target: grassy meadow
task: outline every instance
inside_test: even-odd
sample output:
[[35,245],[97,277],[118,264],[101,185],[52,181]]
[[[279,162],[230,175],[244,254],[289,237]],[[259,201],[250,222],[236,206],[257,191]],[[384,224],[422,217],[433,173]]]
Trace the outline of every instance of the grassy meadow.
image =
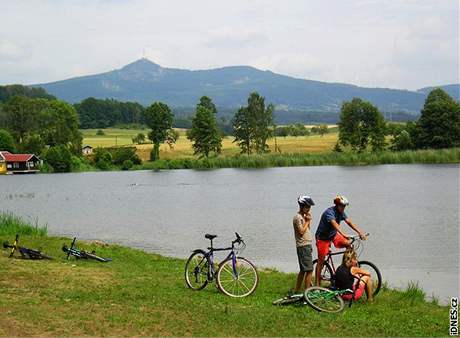
[[[112,262],[106,263],[78,260],[66,260],[61,248],[63,243],[71,243],[69,238],[47,236],[46,228],[32,233],[23,221],[15,227],[10,227],[18,218],[8,220],[9,216],[4,216],[0,221],[0,241],[13,241],[15,233],[20,233],[20,244],[33,248],[41,247],[45,253],[56,258],[51,261],[34,261],[16,258],[8,258],[8,251],[2,250],[0,256],[0,336],[276,336],[448,336],[448,307],[425,301],[423,292],[414,285],[410,285],[407,290],[399,291],[384,288],[372,304],[359,302],[339,314],[319,313],[307,306],[295,305],[282,307],[272,306],[272,301],[284,295],[294,285],[295,275],[282,273],[269,269],[260,269],[260,284],[255,293],[244,299],[232,299],[218,292],[214,283],[197,293],[186,288],[183,275],[185,260],[165,257],[116,245],[103,245],[98,242],[77,242],[82,249],[95,250],[101,256],[114,258]],[[11,224],[5,227],[5,221]]]
[[[338,132],[332,132],[323,136],[317,135],[303,136],[295,137],[291,136],[285,137],[276,137],[277,144],[282,153],[309,153],[328,152],[332,150],[337,140]],[[93,147],[107,147],[127,145],[133,145],[132,140],[138,133],[142,133],[147,136],[148,129],[140,130],[118,129],[110,128],[112,129],[104,129],[105,135],[101,136],[96,135],[97,129],[92,129],[82,130],[83,136],[83,145],[89,145]],[[192,143],[186,138],[186,130],[182,129],[177,129],[181,135],[175,145],[171,149],[167,144],[160,145],[160,158],[169,160],[178,159],[187,159],[197,158],[193,154]],[[239,154],[240,150],[237,145],[233,142],[233,137],[228,136],[223,139],[222,157],[233,156]],[[135,145],[138,150],[138,154],[143,161],[148,161],[150,158],[150,153],[152,148],[152,144]],[[271,151],[275,152],[275,140],[271,138],[268,142]]]

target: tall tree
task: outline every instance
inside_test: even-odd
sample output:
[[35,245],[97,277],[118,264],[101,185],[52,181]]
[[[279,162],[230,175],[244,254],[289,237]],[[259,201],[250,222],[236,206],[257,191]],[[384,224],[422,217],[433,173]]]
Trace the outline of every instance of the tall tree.
[[170,134],[172,127],[173,120],[174,116],[170,109],[166,104],[159,102],[155,102],[145,110],[145,121],[148,126],[151,130],[148,136],[153,144],[153,148],[151,154],[151,160],[154,161],[159,159],[159,150],[160,144],[164,143],[168,138]]
[[194,154],[198,154],[202,156],[208,157],[211,152],[219,154],[221,152],[222,144],[222,136],[217,124],[216,116],[217,110],[211,99],[204,95],[200,100],[196,107],[195,115],[192,120],[192,126],[187,135],[188,139],[192,141],[193,143]]
[[235,115],[233,123],[235,140],[234,140],[242,150],[240,152],[250,154],[253,149],[258,153],[268,152],[267,140],[272,136],[273,132],[272,126],[273,124],[273,116],[274,106],[270,103],[266,108],[264,98],[256,92],[250,94],[248,101],[248,105],[245,107],[241,107]]
[[42,110],[39,115],[39,133],[44,143],[50,146],[65,145],[75,154],[80,154],[81,148],[82,136],[78,129],[79,126],[77,113],[74,107],[62,101],[54,100],[48,102],[47,107]]
[[233,142],[237,143],[241,150],[241,153],[245,153],[249,155],[251,154],[251,142],[253,138],[253,129],[250,123],[249,119],[249,115],[246,107],[240,107],[238,111],[235,114],[233,121],[233,134],[234,138],[235,138]]
[[460,146],[460,104],[452,99],[444,90],[439,88],[431,91],[426,100],[419,120],[417,121],[415,133],[415,141],[417,148],[444,148]]
[[10,133],[6,130],[0,129],[0,151],[4,151],[15,152],[16,146],[15,148],[15,143],[14,139]]
[[383,116],[376,107],[369,102],[364,101],[358,98],[353,98],[351,102],[344,102],[341,109],[339,125],[339,143],[345,146],[350,145],[353,150],[360,152],[366,149],[370,143],[372,150],[375,151],[382,150],[385,145],[385,122]]
[[23,142],[26,137],[30,134],[37,131],[39,128],[39,112],[46,107],[49,101],[45,99],[33,99],[22,96],[12,96],[2,107],[4,117],[1,119],[5,125],[0,127],[4,128],[10,131],[18,144]]

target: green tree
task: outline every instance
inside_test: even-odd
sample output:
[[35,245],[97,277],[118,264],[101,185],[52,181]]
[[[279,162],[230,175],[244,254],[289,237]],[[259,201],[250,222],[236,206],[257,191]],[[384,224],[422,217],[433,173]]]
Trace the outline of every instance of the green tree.
[[50,147],[47,151],[45,155],[45,159],[46,163],[52,167],[54,172],[69,172],[71,169],[72,159],[72,155],[65,145],[58,145],[56,146]]
[[345,146],[350,145],[353,150],[360,152],[366,149],[370,143],[373,151],[378,151],[383,149],[385,145],[385,122],[383,116],[378,110],[377,108],[370,103],[354,97],[351,102],[344,102],[341,109],[339,127],[339,143]]
[[392,145],[391,149],[397,151],[399,151],[408,150],[413,148],[413,143],[409,133],[405,130],[402,130],[400,133],[395,136]]
[[14,153],[16,150],[15,142],[14,139],[10,133],[6,130],[0,129],[0,151],[8,151]]
[[438,88],[430,92],[426,100],[419,119],[416,125],[416,137],[415,141],[417,148],[446,148],[460,146],[460,104],[452,99],[444,90]]
[[133,143],[138,144],[143,144],[145,142],[145,138],[146,138],[144,134],[143,133],[139,133],[132,139]]
[[151,160],[154,161],[159,159],[159,150],[160,144],[164,143],[167,139],[170,134],[170,130],[172,129],[172,125],[174,116],[170,109],[166,104],[159,102],[155,102],[145,110],[145,121],[148,127],[152,129],[148,135],[153,144],[153,148],[151,154]]
[[45,99],[33,99],[22,96],[13,96],[6,101],[6,103],[2,106],[4,125],[3,127],[10,131],[18,144],[22,143],[27,135],[38,132],[39,128],[39,113],[47,106],[49,101]]
[[234,140],[233,142],[237,143],[241,150],[241,153],[247,153],[249,156],[251,152],[251,141],[253,137],[253,128],[250,122],[248,111],[246,107],[241,107],[236,113],[234,117],[233,123],[233,127],[234,131],[233,132]]
[[240,152],[250,154],[253,149],[258,153],[268,152],[267,140],[273,135],[273,116],[274,106],[270,103],[266,108],[265,103],[265,99],[256,92],[250,94],[248,101],[248,105],[245,107],[241,107],[235,115],[233,123],[235,141],[242,150]]
[[221,152],[222,144],[222,134],[217,125],[216,115],[217,110],[211,99],[204,95],[200,100],[196,107],[195,115],[192,120],[192,126],[187,135],[188,139],[193,142],[194,155],[198,155],[208,157],[211,152],[219,154]]
[[318,129],[318,133],[322,136],[324,136],[324,134],[328,133],[328,126],[324,124],[320,124],[322,125],[319,125]]
[[41,155],[45,150],[45,144],[39,134],[31,134],[26,137],[21,145],[20,150],[20,151],[28,153],[32,153],[37,155]]
[[74,107],[62,101],[54,100],[48,102],[47,106],[40,112],[39,119],[39,125],[40,135],[44,142],[49,146],[62,145],[68,146],[72,153],[78,155],[81,153],[81,148],[82,136],[79,130],[78,116]]

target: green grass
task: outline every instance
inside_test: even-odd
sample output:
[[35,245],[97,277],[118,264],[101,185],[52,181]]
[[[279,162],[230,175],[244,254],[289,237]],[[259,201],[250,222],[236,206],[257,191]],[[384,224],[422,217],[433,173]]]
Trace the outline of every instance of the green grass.
[[[20,238],[22,245],[30,247],[42,247],[44,252],[56,258],[52,261],[36,261],[8,258],[6,251],[0,254],[0,336],[169,336],[355,336],[440,336],[448,334],[448,308],[424,301],[414,287],[404,292],[384,288],[372,304],[358,303],[338,314],[319,313],[306,306],[274,307],[271,302],[282,295],[294,285],[295,275],[282,273],[270,269],[260,270],[260,285],[253,296],[243,299],[231,299],[218,292],[213,283],[198,293],[185,288],[183,276],[184,260],[164,257],[116,245],[102,246],[95,243],[77,243],[85,249],[95,249],[99,255],[114,258],[109,264],[89,261],[67,261],[60,248],[64,242],[70,243],[70,239],[59,237],[33,236],[25,235]],[[18,229],[4,228],[13,231],[8,234],[6,230],[1,233],[0,240],[12,240]]]
[[10,213],[0,213],[0,235],[14,235],[16,234],[32,236],[47,236],[47,226],[40,226],[36,221],[34,225],[32,225],[21,218],[14,215]]
[[388,151],[377,153],[372,153],[368,152],[362,153],[336,153],[332,152],[326,153],[286,154],[244,155],[229,157],[216,157],[205,159],[192,159],[188,158],[184,159],[160,160],[153,162],[145,162],[142,164],[134,167],[134,169],[194,169],[217,168],[256,168],[277,167],[300,166],[343,165],[367,165],[390,164],[412,164],[419,163],[430,164],[453,163],[460,163],[460,148],[451,148],[453,149],[429,150],[424,150],[397,152],[392,152]]

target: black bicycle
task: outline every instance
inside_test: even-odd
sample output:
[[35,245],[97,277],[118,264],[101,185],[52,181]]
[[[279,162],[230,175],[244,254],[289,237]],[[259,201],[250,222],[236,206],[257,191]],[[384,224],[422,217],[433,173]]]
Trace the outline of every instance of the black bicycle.
[[41,252],[41,250],[27,248],[25,247],[19,246],[19,235],[17,234],[14,242],[12,245],[7,241],[4,242],[3,245],[4,248],[10,248],[11,250],[9,257],[13,257],[13,256],[15,252],[16,251],[20,252],[21,258],[28,259],[53,259],[53,258]]
[[[321,281],[323,282],[322,286],[330,287],[334,288],[334,281],[336,268],[333,261],[332,256],[344,254],[345,250],[341,251],[333,252],[331,251],[331,247],[329,247],[329,251],[324,261],[323,266],[321,270]],[[363,269],[368,271],[371,275],[372,287],[374,296],[377,295],[381,288],[382,284],[382,279],[381,274],[379,270],[376,265],[368,261],[360,260],[358,262],[358,266]],[[359,256],[362,250],[362,239],[358,236],[350,236],[351,247]],[[313,262],[313,271],[314,275],[312,280],[315,281],[316,279],[316,272],[317,258]],[[370,236],[367,233],[366,236]]]
[[[202,290],[209,283],[216,279],[219,290],[230,297],[245,297],[251,295],[255,290],[258,284],[259,279],[256,267],[247,259],[239,256],[246,246],[243,240],[239,234],[235,233],[236,239],[232,241],[231,247],[223,248],[213,248],[213,239],[217,237],[216,235],[205,234],[205,238],[211,240],[211,245],[206,251],[199,249],[193,251],[186,264],[185,269],[185,278],[187,286],[193,290]],[[230,251],[227,257],[218,265],[216,273],[214,259],[214,251]]]
[[83,250],[81,250],[75,247],[76,238],[75,236],[69,248],[68,246],[64,244],[62,248],[62,249],[66,254],[67,252],[67,259],[69,259],[71,255],[75,257],[77,258],[75,259],[93,259],[102,262],[108,262],[113,260],[109,258],[103,258],[96,255],[94,251],[90,253]]

